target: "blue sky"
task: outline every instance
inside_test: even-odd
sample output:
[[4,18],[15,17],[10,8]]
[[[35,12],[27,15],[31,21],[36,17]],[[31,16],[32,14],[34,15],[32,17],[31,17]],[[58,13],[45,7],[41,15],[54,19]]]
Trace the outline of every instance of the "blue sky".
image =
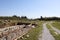
[[47,16],[46,17],[56,16],[60,17],[60,0],[0,0],[0,16],[10,16],[14,15],[21,16],[27,16],[29,18],[37,18],[41,16],[45,16],[43,17]]

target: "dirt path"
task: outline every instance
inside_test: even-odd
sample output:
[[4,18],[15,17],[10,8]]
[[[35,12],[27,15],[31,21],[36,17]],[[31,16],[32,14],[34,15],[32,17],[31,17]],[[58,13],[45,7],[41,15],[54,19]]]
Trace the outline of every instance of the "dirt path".
[[[54,38],[50,33],[47,27],[46,28],[46,23],[44,23],[43,26],[42,36],[42,40],[56,40]],[[40,38],[39,40],[41,40]]]
[[50,22],[49,26],[50,24],[51,28],[59,34],[60,34],[60,30],[52,26]]

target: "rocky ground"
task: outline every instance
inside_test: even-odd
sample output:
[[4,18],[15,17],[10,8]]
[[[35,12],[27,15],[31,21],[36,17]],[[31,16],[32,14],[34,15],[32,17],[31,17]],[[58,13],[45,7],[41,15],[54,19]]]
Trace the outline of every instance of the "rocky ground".
[[19,38],[28,32],[31,28],[31,26],[27,25],[18,25],[16,26],[8,27],[0,29],[0,40],[16,40],[19,36]]

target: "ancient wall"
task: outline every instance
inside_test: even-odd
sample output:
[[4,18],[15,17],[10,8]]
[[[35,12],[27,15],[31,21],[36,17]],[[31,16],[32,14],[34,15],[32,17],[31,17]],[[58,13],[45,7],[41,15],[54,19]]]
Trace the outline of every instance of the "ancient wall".
[[[14,26],[5,28],[0,29],[0,40],[13,40],[17,39],[17,38],[22,36],[27,33],[30,29],[30,27],[28,25],[27,28],[26,26],[26,25],[16,25],[18,26]],[[26,27],[25,29],[22,27]]]

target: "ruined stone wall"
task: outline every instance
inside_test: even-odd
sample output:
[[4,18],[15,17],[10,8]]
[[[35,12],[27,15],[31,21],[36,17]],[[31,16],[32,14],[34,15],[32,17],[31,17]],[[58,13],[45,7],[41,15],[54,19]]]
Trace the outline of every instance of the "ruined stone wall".
[[20,37],[25,34],[30,30],[30,29],[29,25],[27,28],[22,28],[26,25],[16,25],[18,26],[14,26],[5,28],[0,29],[0,40],[14,40],[18,38],[19,37]]

